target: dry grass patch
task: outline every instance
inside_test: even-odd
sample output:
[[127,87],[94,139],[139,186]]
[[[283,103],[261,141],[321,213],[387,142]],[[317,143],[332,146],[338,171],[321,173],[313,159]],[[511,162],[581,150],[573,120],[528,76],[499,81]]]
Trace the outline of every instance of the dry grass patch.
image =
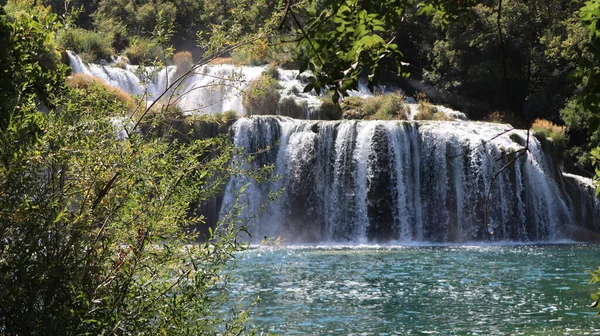
[[66,82],[67,86],[72,88],[84,90],[89,90],[93,86],[101,87],[113,95],[114,99],[125,104],[130,107],[134,106],[134,99],[127,93],[123,91],[118,88],[112,86],[103,81],[99,78],[85,74],[77,73],[66,78]]
[[230,57],[218,57],[220,58],[216,58],[210,61],[208,64],[212,65],[229,64],[233,64],[234,62],[232,58]]
[[557,125],[548,120],[542,119],[536,119],[532,125],[531,130],[534,135],[540,136],[545,138],[549,138],[556,144],[563,144],[566,140],[566,127]]
[[173,55],[173,60],[176,67],[177,74],[180,76],[184,74],[190,70],[194,64],[193,58],[191,52],[187,51],[180,51],[182,52],[178,52]]

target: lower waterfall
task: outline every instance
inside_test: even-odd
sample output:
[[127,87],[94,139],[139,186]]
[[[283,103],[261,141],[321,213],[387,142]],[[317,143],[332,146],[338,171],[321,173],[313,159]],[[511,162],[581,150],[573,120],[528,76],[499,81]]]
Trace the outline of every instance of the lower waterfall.
[[[251,169],[274,164],[273,182],[259,184],[241,175],[232,177],[227,187],[221,211],[222,215],[237,205],[242,206],[242,218],[247,220],[253,243],[265,237],[278,237],[290,243],[359,243],[397,241],[402,242],[425,241],[429,242],[508,241],[534,242],[561,239],[566,229],[575,225],[574,212],[581,212],[579,201],[572,199],[567,192],[561,173],[536,137],[530,137],[529,151],[500,175],[492,186],[488,218],[494,234],[490,235],[485,228],[484,215],[485,196],[494,176],[526,143],[526,130],[507,131],[511,125],[457,121],[428,121],[424,122],[390,121],[304,121],[281,117],[241,118],[231,127],[235,145],[248,153],[258,153],[250,163],[240,159],[236,163]],[[590,195],[592,201],[585,202],[589,215],[598,218],[598,201]],[[280,195],[255,216],[272,194],[279,191]],[[598,231],[598,220],[592,220],[587,229]],[[239,195],[235,192],[246,185],[245,192]]]

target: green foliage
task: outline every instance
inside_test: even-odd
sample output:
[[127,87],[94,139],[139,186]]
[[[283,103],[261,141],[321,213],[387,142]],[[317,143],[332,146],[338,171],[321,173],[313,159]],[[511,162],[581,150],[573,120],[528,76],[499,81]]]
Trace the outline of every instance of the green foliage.
[[[371,73],[368,78],[368,85],[371,90],[377,82],[382,68],[381,59],[385,57],[395,60],[398,67],[401,54],[396,44],[388,40],[386,25],[390,22],[401,17],[403,7],[398,7],[388,12],[378,11],[384,8],[365,8],[363,2],[356,0],[348,0],[343,2],[325,1],[323,10],[311,11],[307,12],[307,20],[306,27],[300,30],[301,46],[307,55],[306,59],[301,61],[300,72],[310,69],[312,73],[304,92],[315,90],[317,94],[323,91],[331,91],[333,101],[338,101],[342,96],[347,96],[349,90],[357,89],[359,77],[364,68],[369,69]],[[298,20],[292,10],[290,15],[297,24]],[[369,3],[365,6],[371,5],[377,7],[375,3]]]
[[319,109],[319,117],[324,120],[337,120],[342,119],[343,113],[341,108],[329,98],[321,98],[321,105]]
[[398,93],[390,93],[363,98],[357,97],[349,97],[343,100],[341,105],[344,119],[360,119],[383,120],[390,120],[394,119],[401,120],[406,120],[408,117],[408,109],[404,104],[404,97]]
[[[590,306],[591,308],[595,308],[598,310],[598,314],[596,315],[600,315],[600,288],[596,293],[591,295],[591,297],[593,301],[591,305]],[[600,281],[600,266],[597,270],[593,271],[589,271],[590,275],[590,283],[599,283]]]
[[40,16],[33,14],[23,15],[10,19],[0,7],[0,41],[2,45],[0,53],[0,62],[3,66],[0,72],[0,130],[5,130],[11,117],[21,112],[14,106],[19,106],[25,102],[30,95],[35,96],[37,102],[49,108],[53,105],[52,98],[60,93],[53,84],[65,77],[69,69],[60,63],[60,56],[56,51],[53,41],[54,31],[60,27],[55,14]]
[[139,37],[133,37],[130,42],[129,46],[124,52],[125,56],[129,59],[132,64],[150,64],[158,60],[163,60],[164,56],[162,48],[155,39],[151,38]]
[[[584,40],[577,18],[578,2],[550,1],[544,4],[537,1],[524,1],[503,0],[500,18],[498,10],[498,2],[482,2],[461,13],[463,18],[447,24],[442,36],[433,39],[430,49],[426,44],[419,57],[428,57],[423,77],[440,88],[487,102],[495,108],[513,112],[521,123],[533,121],[537,117],[555,119],[567,99],[575,92],[576,88],[568,79],[569,71],[575,67],[582,54]],[[498,37],[502,32],[502,44]]]
[[559,126],[549,121],[541,119],[536,119],[531,127],[532,132],[536,135],[543,138],[548,138],[559,147],[563,147],[566,141],[566,130],[564,126]]
[[418,111],[414,118],[416,119],[414,120],[434,120],[434,118],[438,112],[437,108],[428,101],[424,100],[420,100],[417,107]]
[[110,60],[110,57],[115,54],[115,52],[111,45],[111,39],[104,35],[97,32],[79,28],[68,28],[59,32],[57,38],[57,42],[61,48],[74,51],[81,57],[83,61],[88,63],[95,62],[102,60]]
[[273,79],[275,80],[279,80],[280,78],[280,74],[277,66],[273,64],[271,64],[263,71],[262,75]]
[[[227,138],[215,138],[181,143],[131,132],[128,138],[117,137],[114,118],[124,118],[123,107],[113,102],[104,90],[81,93],[71,92],[64,97],[60,112],[43,115],[30,104],[21,118],[13,118],[3,137],[0,173],[2,188],[0,225],[1,239],[0,284],[4,290],[0,298],[0,325],[7,334],[102,334],[117,330],[125,334],[202,334],[234,331],[241,326],[235,322],[244,315],[227,316],[218,309],[228,295],[221,290],[228,280],[223,268],[234,252],[244,247],[234,242],[239,229],[234,222],[211,230],[211,240],[198,244],[194,243],[197,234],[189,230],[202,223],[202,217],[189,216],[190,204],[215,196],[225,184],[229,175],[226,164],[231,158]],[[28,146],[15,147],[11,144],[22,135],[18,132],[32,122],[45,131]]]
[[242,103],[248,114],[265,115],[275,115],[277,111],[277,107],[280,97],[279,89],[281,88],[278,82],[274,79],[263,75],[258,79],[250,83],[247,88]]
[[[63,84],[67,68],[58,64],[56,68],[42,66],[52,34],[53,22],[40,21],[37,16],[23,16],[10,23],[0,7],[0,38],[5,42],[0,61],[9,71],[2,70],[1,95],[3,124],[0,130],[0,306],[0,333],[10,335],[105,335],[109,334],[164,335],[242,334],[247,313],[232,305],[224,306],[234,253],[246,247],[238,242],[238,234],[246,228],[237,220],[240,207],[235,207],[217,226],[208,229],[207,238],[200,243],[198,230],[206,226],[197,206],[219,193],[231,174],[245,173],[231,160],[236,153],[226,136],[197,139],[187,137],[182,142],[171,129],[159,135],[154,132],[138,132],[135,123],[140,115],[129,113],[130,107],[116,99],[114,93],[93,81],[69,88]],[[270,171],[268,167],[251,175],[263,181]]]

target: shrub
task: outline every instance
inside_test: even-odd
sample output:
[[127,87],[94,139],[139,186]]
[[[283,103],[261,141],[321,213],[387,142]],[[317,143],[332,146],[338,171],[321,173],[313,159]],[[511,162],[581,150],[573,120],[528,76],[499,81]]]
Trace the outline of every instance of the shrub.
[[191,52],[187,51],[180,51],[182,52],[178,52],[173,55],[173,60],[176,67],[177,75],[178,76],[180,76],[184,74],[191,69],[194,63]]
[[127,67],[128,63],[125,61],[121,59],[120,59],[111,66],[125,70],[127,69]]
[[366,100],[378,98],[379,102],[379,108],[369,119],[390,120],[394,119],[399,120],[406,120],[408,117],[408,112],[407,108],[404,104],[404,96],[398,93],[394,93],[390,94],[372,97]]
[[250,83],[247,88],[242,103],[248,114],[267,115],[275,115],[277,111],[277,107],[280,97],[280,93],[277,91],[281,88],[277,81],[269,77],[261,76],[260,78]]
[[101,60],[109,60],[115,53],[111,45],[111,38],[94,31],[78,28],[68,28],[58,33],[57,42],[59,46],[65,49],[74,51],[81,57],[83,61],[88,63],[97,62]]
[[341,119],[343,114],[341,109],[338,105],[333,102],[331,98],[321,98],[321,105],[319,109],[319,118],[326,120],[337,120]]
[[502,112],[498,111],[495,111],[491,113],[486,116],[485,121],[493,123],[504,123],[504,115]]
[[271,63],[285,69],[297,69],[297,64],[296,60],[300,58],[301,49],[295,47],[293,43],[282,43],[277,40],[268,41],[263,39],[261,40],[257,40],[250,44],[237,49],[231,55],[234,64],[239,65],[247,65],[256,66]]
[[89,90],[95,86],[99,87],[111,93],[112,96],[115,100],[123,103],[130,107],[133,107],[134,103],[133,99],[130,95],[123,91],[106,83],[99,78],[81,73],[77,73],[66,78],[66,82],[67,86],[71,88],[83,90]]
[[262,39],[254,41],[252,44],[246,45],[237,49],[233,52],[231,56],[233,60],[235,65],[244,65],[257,66],[269,63],[269,61],[267,57],[269,52],[269,48],[265,40]]
[[162,58],[164,57],[162,48],[154,40],[150,38],[140,37],[135,37],[131,39],[131,40],[128,48],[124,51],[125,56],[129,59],[132,64],[148,64],[157,61],[166,61]]
[[[0,177],[3,195],[0,199],[2,230],[0,237],[2,244],[0,268],[0,330],[6,335],[106,335],[116,331],[128,335],[159,335],[182,332],[196,335],[241,334],[246,313],[224,306],[229,295],[225,287],[230,280],[226,267],[236,251],[245,248],[236,239],[240,230],[234,213],[227,215],[227,225],[218,225],[210,230],[210,238],[198,244],[198,233],[193,227],[203,222],[201,214],[193,214],[194,205],[217,196],[227,182],[233,168],[229,168],[233,151],[225,137],[191,141],[185,144],[165,138],[137,135],[120,139],[115,136],[115,117],[123,118],[120,107],[97,86],[84,93],[76,89],[60,98],[66,102],[45,117],[33,106],[24,111],[24,118],[12,118],[0,142],[4,159]],[[40,123],[44,130],[25,145],[15,146],[21,139],[23,126],[32,122]]]
[[280,74],[278,69],[276,65],[272,64],[271,64],[263,71],[262,75],[273,79],[278,80],[280,79]]
[[223,120],[228,121],[235,120],[239,118],[239,117],[236,111],[230,110],[222,113],[223,119]]
[[342,106],[344,113],[344,119],[360,119],[383,120],[390,120],[394,119],[399,120],[405,120],[408,116],[407,108],[404,104],[404,97],[398,93],[393,93],[389,94],[383,94],[365,98],[353,97],[348,97],[342,102]]
[[213,65],[226,64],[234,64],[234,62],[232,58],[230,57],[218,57],[207,63]]
[[443,112],[437,112],[433,114],[432,120],[443,121],[452,121],[456,119],[453,117]]
[[536,119],[532,125],[530,130],[534,133],[532,134],[542,137],[551,139],[555,144],[560,145],[565,143],[566,139],[566,126],[559,126],[547,120],[541,119]]
[[433,120],[434,116],[437,112],[437,108],[427,101],[423,100],[422,100],[418,102],[418,106],[417,107],[418,111],[416,115],[415,116],[415,120]]

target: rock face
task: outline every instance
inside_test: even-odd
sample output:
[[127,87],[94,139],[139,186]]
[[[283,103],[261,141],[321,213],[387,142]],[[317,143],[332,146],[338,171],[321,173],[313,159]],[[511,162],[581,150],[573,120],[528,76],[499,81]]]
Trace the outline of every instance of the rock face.
[[269,193],[282,190],[280,196],[255,218],[251,220],[249,229],[253,237],[280,237],[294,243],[420,241],[439,242],[495,241],[548,241],[573,238],[571,233],[576,232],[579,240],[587,232],[600,232],[598,201],[582,180],[562,176],[547,147],[531,136],[528,152],[494,181],[489,204],[489,219],[494,235],[487,234],[484,223],[485,196],[495,174],[526,143],[525,131],[513,131],[495,138],[499,134],[508,129],[509,125],[457,121],[453,122],[341,121],[327,122],[303,121],[280,117],[241,118],[232,127],[234,142],[248,153],[262,152],[250,163],[236,162],[253,169],[274,163],[279,178],[268,184],[257,184],[240,175],[232,178],[227,187],[221,211],[228,211],[236,201],[235,192],[243,185],[249,184],[237,201],[244,205],[243,217],[249,218],[269,199]]

